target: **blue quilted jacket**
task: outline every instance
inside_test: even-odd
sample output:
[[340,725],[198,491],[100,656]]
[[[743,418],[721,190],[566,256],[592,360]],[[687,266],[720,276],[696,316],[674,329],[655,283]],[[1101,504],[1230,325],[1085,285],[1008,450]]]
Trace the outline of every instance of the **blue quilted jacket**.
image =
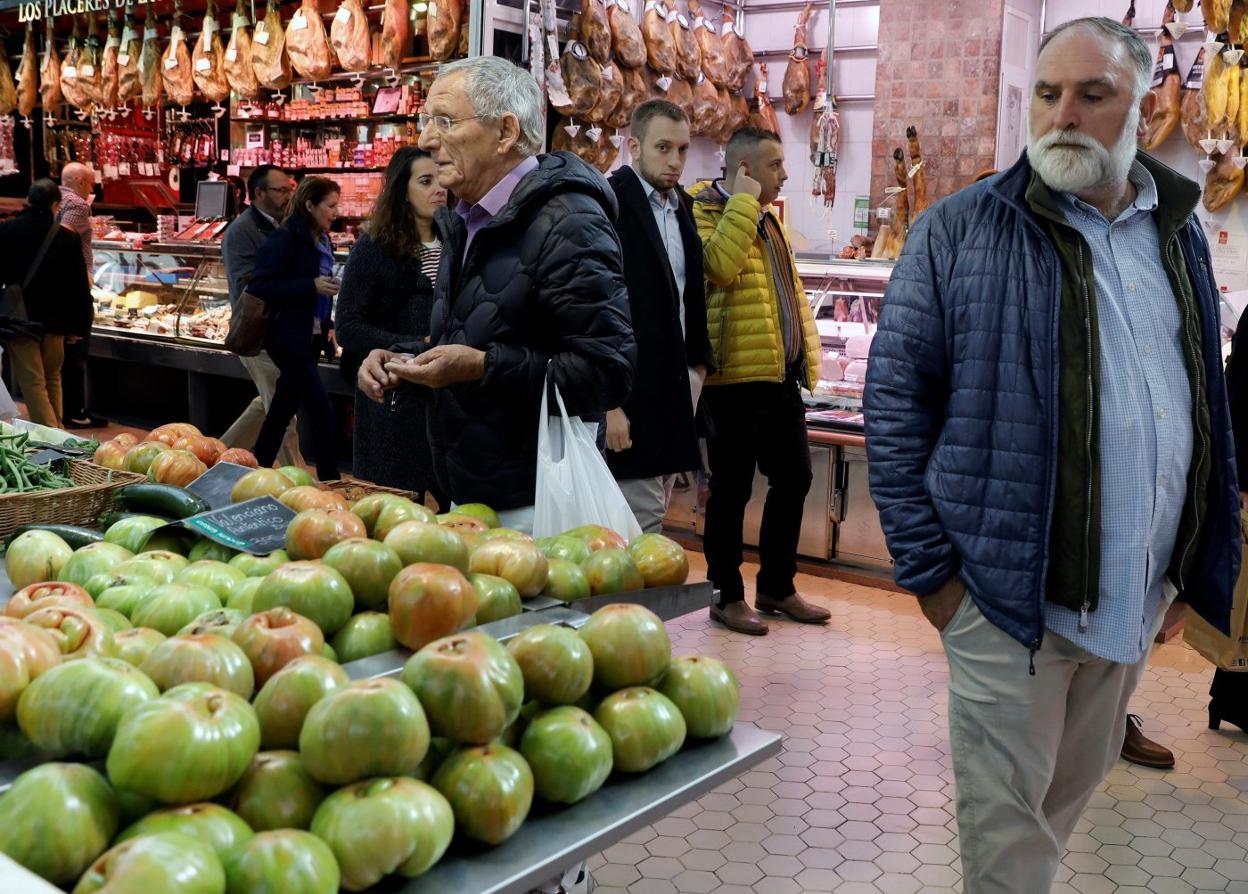
[[[939,202],[916,220],[891,278],[871,353],[864,400],[871,489],[894,562],[897,583],[920,596],[930,594],[957,573],[986,618],[1034,651],[1041,645],[1057,465],[1060,275],[1058,254],[1049,232],[1024,199],[1032,173],[1025,154],[1013,168]],[[1232,596],[1241,556],[1234,452],[1221,359],[1217,296],[1206,240],[1195,217],[1189,217],[1178,237],[1198,302],[1213,435],[1209,499],[1198,556],[1182,597],[1214,627],[1228,631]]]

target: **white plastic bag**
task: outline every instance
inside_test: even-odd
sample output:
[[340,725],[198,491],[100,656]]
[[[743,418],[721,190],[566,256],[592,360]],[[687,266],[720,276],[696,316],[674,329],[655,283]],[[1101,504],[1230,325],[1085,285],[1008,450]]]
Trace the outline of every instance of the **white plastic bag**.
[[[643,533],[596,444],[596,426],[569,417],[557,386],[548,384],[548,388],[544,388],[540,411],[537,453],[536,488],[532,533],[534,537],[553,536],[582,525],[599,524],[611,529],[630,542]],[[553,387],[560,414],[553,417],[548,415],[548,392]]]

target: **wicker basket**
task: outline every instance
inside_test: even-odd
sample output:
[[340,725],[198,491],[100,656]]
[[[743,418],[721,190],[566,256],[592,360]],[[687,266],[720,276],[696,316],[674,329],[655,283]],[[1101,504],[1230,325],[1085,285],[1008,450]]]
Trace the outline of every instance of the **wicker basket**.
[[400,496],[416,502],[420,502],[419,496],[413,492],[379,485],[360,480],[351,479],[335,480],[319,484],[320,489],[339,494],[352,503],[371,495],[385,493]]
[[127,485],[147,480],[142,474],[111,470],[83,460],[69,460],[67,474],[75,483],[74,487],[19,494],[0,495],[0,536],[7,536],[19,527],[29,524],[60,524],[93,525],[100,514],[112,506],[113,491]]

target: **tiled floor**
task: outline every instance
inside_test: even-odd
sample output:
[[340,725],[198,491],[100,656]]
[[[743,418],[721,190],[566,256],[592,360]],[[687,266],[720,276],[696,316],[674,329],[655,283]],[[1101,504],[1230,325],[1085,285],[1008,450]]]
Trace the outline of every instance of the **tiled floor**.
[[[945,715],[947,670],[938,639],[909,597],[817,578],[801,578],[800,588],[832,609],[832,622],[826,629],[776,622],[766,638],[743,637],[711,625],[702,612],[669,624],[676,652],[711,654],[731,663],[743,687],[740,719],[785,734],[783,754],[610,849],[589,863],[599,894],[697,892],[752,894],[835,891],[845,894],[901,894],[958,891],[961,886]],[[1074,836],[1054,892],[1134,894],[1227,891],[1248,894],[1248,737],[1236,731],[1211,732],[1205,716],[1211,667],[1181,642],[1157,647],[1131,709],[1144,717],[1146,732],[1175,749],[1179,766],[1169,773],[1120,764],[1097,794]]]

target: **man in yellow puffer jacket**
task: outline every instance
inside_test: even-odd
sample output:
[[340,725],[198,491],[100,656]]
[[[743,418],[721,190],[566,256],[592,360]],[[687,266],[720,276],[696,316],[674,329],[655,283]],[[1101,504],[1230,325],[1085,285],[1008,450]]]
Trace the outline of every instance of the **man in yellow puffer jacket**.
[[820,341],[782,226],[770,208],[787,178],[780,138],[770,131],[749,127],[734,132],[726,151],[727,178],[695,188],[694,216],[703,246],[708,329],[718,371],[708,379],[703,397],[714,427],[707,440],[711,478],[704,543],[709,578],[720,591],[720,603],[710,609],[711,618],[738,632],[763,635],[768,626],[745,601],[741,574],[743,522],[756,467],[767,477],[769,485],[761,529],[756,605],[760,612],[785,615],[803,623],[826,623],[831,613],[806,601],[795,592],[796,555],[805,498],[812,479],[801,388],[815,385],[820,369]]

